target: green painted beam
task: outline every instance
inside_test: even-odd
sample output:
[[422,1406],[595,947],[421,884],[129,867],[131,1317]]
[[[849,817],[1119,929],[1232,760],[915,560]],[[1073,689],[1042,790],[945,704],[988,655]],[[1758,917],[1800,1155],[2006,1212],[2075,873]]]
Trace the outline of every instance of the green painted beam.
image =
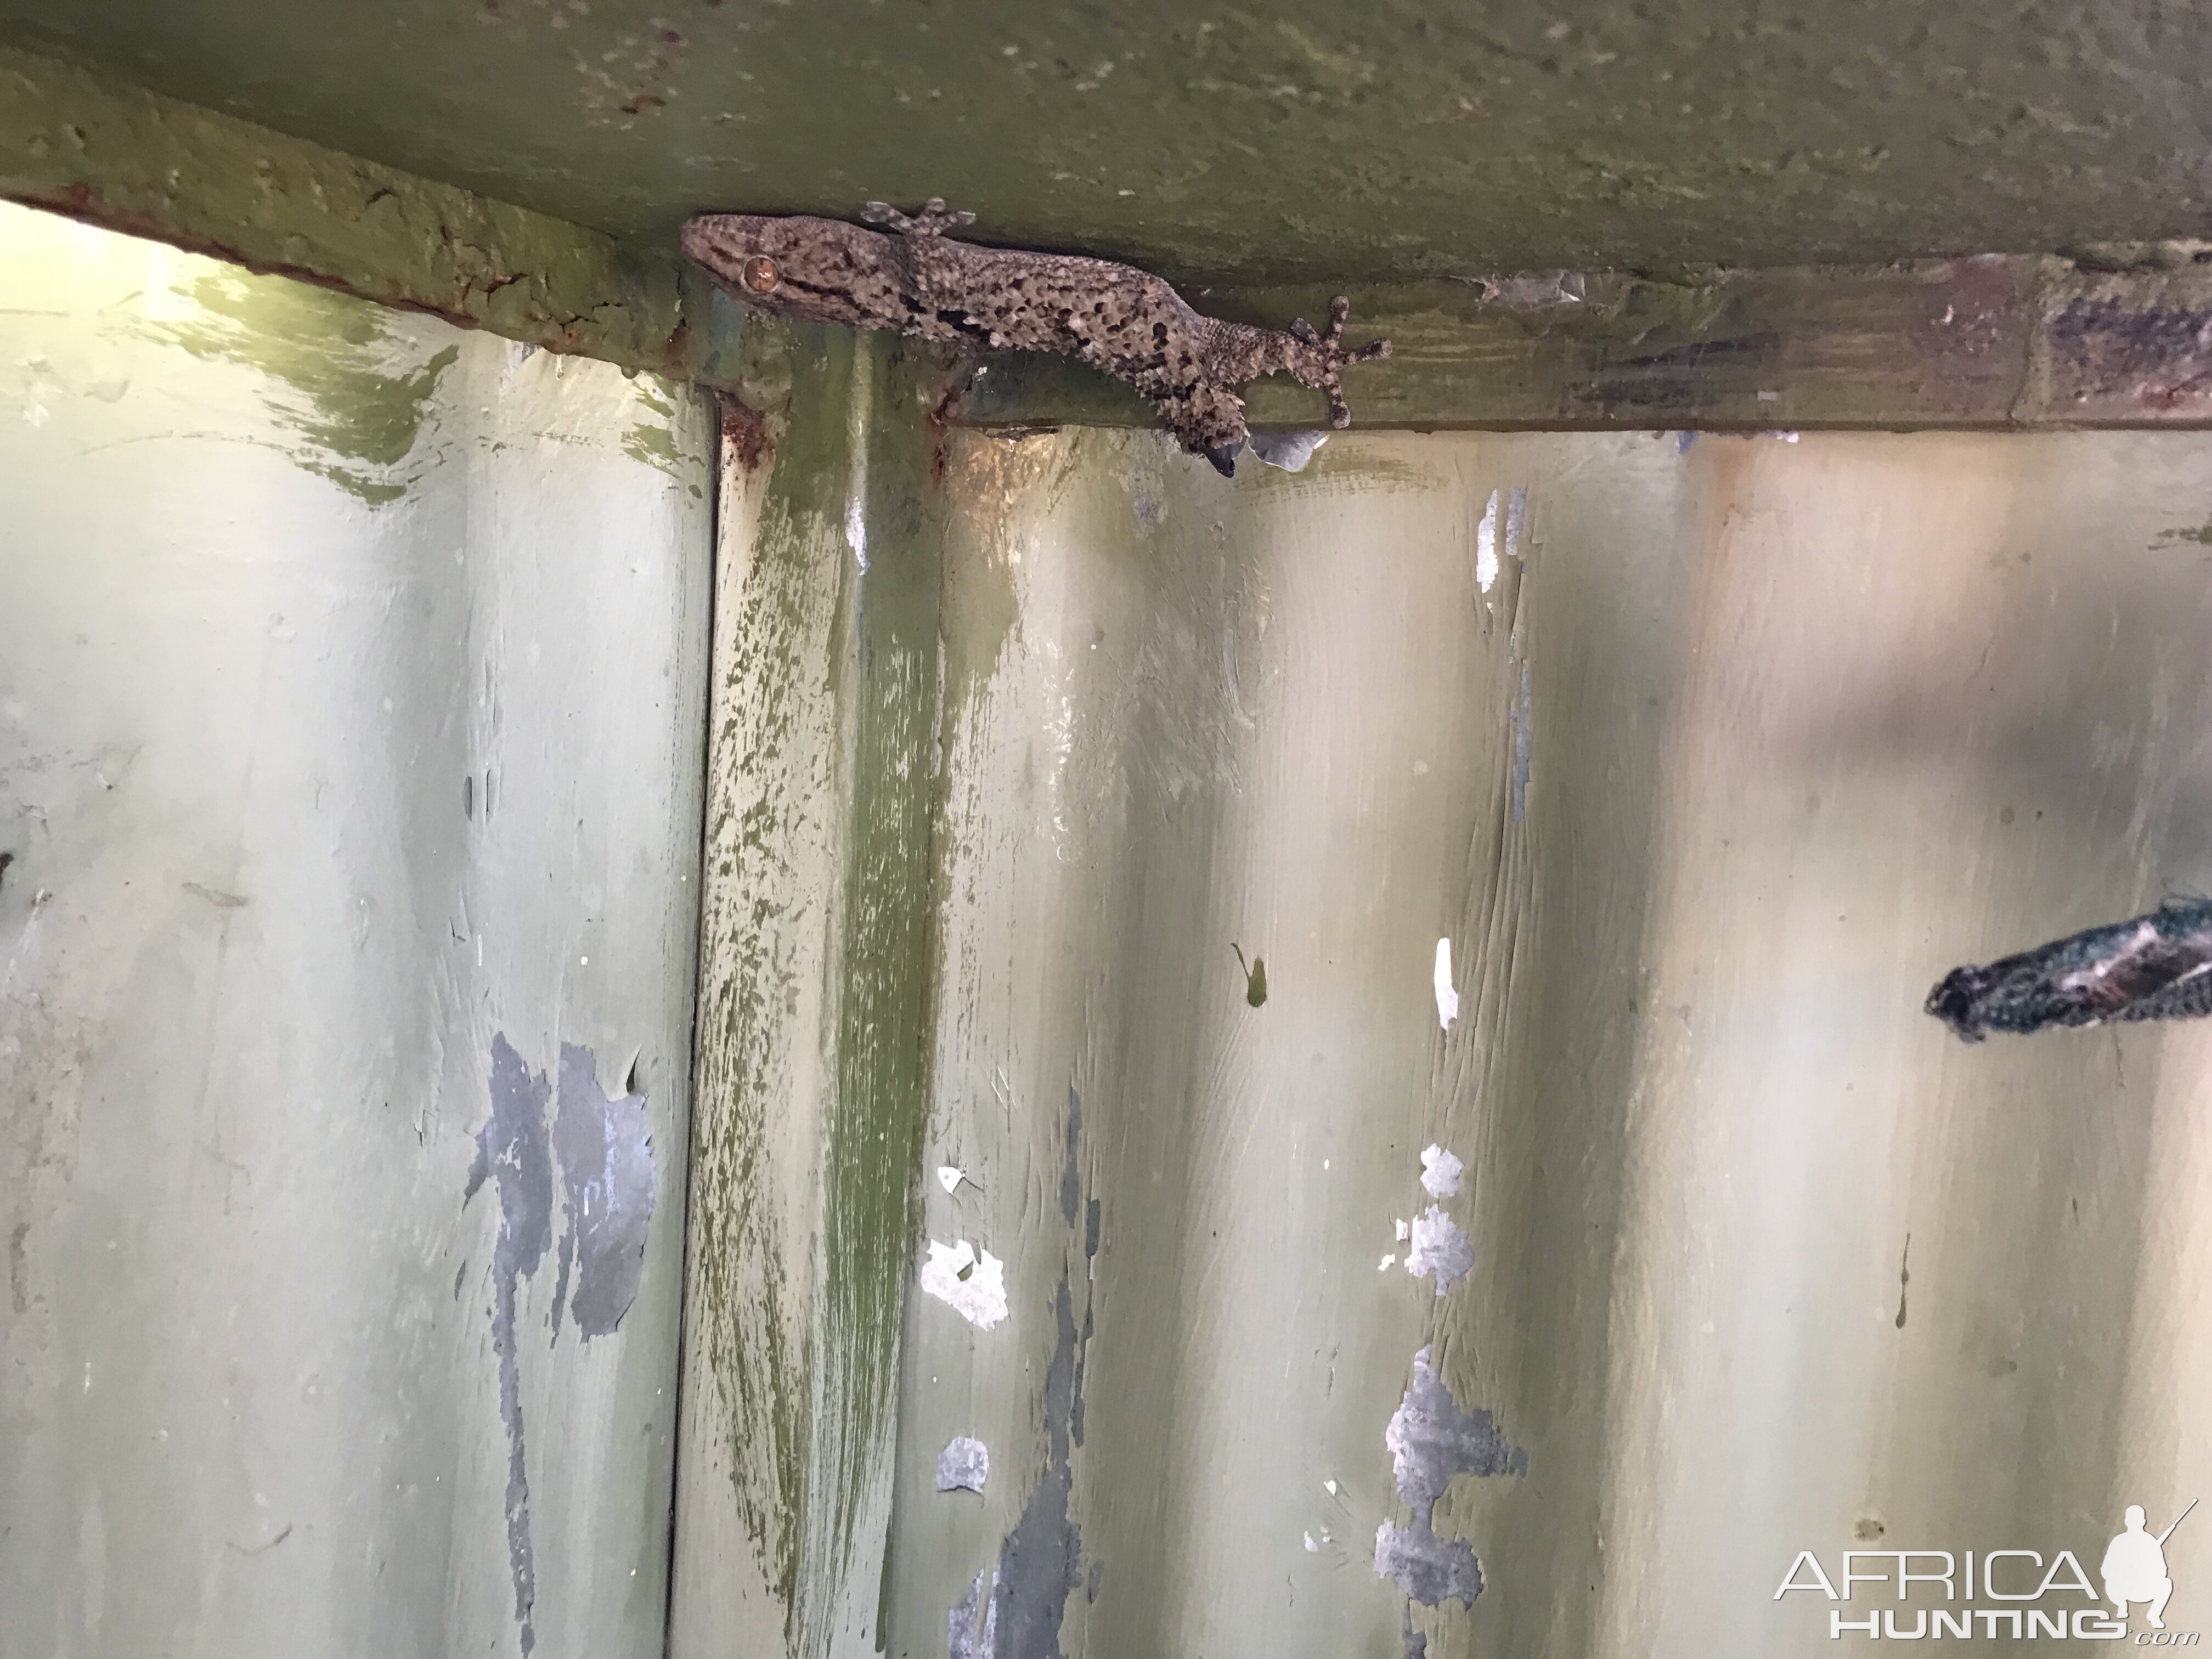
[[[1392,357],[1347,373],[1346,394],[1358,426],[1492,429],[2164,427],[2212,426],[2212,247],[2164,243],[2104,250],[2094,258],[1997,255],[1856,270],[1833,267],[1728,271],[1678,283],[1612,274],[1554,273],[1486,286],[1456,282],[1354,290],[1350,338],[1390,337]],[[1067,361],[1009,354],[970,372],[945,417],[975,425],[1151,425],[1152,411],[1129,391]],[[1213,313],[1276,325],[1327,314],[1328,289],[1305,289],[1209,295],[1197,302]],[[1314,426],[1326,419],[1321,397],[1279,378],[1255,383],[1246,395],[1255,426]]]
[[[1717,270],[1669,281],[1613,272],[1354,288],[1354,325],[1394,340],[1389,361],[1354,370],[1347,392],[1363,426],[1500,428],[2162,426],[2212,423],[2212,247],[2167,241],[2106,249],[2089,256],[1994,255],[1881,266]],[[97,76],[65,63],[0,47],[0,196],[542,345],[739,391],[754,380],[739,351],[743,313],[657,238],[625,240]],[[964,424],[1152,424],[1153,415],[1133,393],[1066,360],[1010,354],[971,366],[944,417]],[[1328,289],[1193,292],[1202,310],[1267,323],[1325,314]],[[1323,418],[1319,398],[1286,382],[1263,381],[1249,395],[1255,425],[1310,425]],[[756,388],[756,408],[775,402],[773,388]]]
[[294,138],[210,110],[107,81],[69,64],[0,47],[0,196],[118,230],[173,244],[544,347],[720,386],[735,380],[739,311],[692,274],[671,248],[625,243],[605,234]]

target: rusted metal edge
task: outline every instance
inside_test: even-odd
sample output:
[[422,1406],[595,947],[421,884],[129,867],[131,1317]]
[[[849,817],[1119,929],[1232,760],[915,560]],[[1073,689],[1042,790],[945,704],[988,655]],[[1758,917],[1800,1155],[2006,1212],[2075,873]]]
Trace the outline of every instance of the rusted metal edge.
[[[1670,281],[1619,273],[1554,272],[1352,290],[1355,332],[1390,337],[1393,357],[1352,371],[1346,391],[1358,426],[1497,429],[2178,427],[2212,425],[2212,244],[2161,243],[2098,251],[2094,256],[1990,255],[1894,265],[1715,271]],[[741,354],[744,314],[668,247],[635,244],[115,82],[58,60],[0,47],[0,196],[549,348],[688,379],[768,408],[776,398]],[[939,418],[964,426],[1157,425],[1155,414],[1127,388],[1066,359],[1004,353],[965,366]],[[1326,313],[1327,290],[1283,289],[1194,296],[1209,313],[1275,324]],[[1275,379],[1250,387],[1249,416],[1260,427],[1319,424],[1320,397]]]
[[358,158],[176,100],[126,86],[60,61],[0,46],[0,196],[102,226],[559,350],[734,390],[740,313],[686,267],[673,250],[630,246],[599,232]]
[[[1858,269],[1831,267],[1715,272],[1674,282],[1619,274],[1547,273],[1492,281],[1354,290],[1351,337],[1389,337],[1393,356],[1346,374],[1346,392],[1358,427],[1515,429],[2039,428],[2085,427],[2198,427],[2212,424],[2212,246],[2161,244],[2107,251],[2102,258],[1995,255]],[[1063,360],[1009,354],[975,367],[943,414],[952,423],[994,426],[1157,424],[1149,408],[1127,389]],[[1327,291],[1302,289],[1205,296],[1197,302],[1213,313],[1275,324],[1326,313]],[[1256,427],[1317,426],[1326,414],[1320,396],[1274,379],[1248,390],[1249,418]]]

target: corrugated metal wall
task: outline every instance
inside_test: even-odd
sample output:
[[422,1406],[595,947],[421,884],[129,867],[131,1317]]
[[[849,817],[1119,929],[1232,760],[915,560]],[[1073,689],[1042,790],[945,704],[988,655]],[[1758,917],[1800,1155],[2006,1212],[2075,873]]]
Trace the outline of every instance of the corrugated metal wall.
[[[2210,459],[2187,434],[1341,436],[1295,477],[1251,466],[1229,483],[1146,434],[939,432],[929,375],[885,343],[804,331],[757,344],[788,407],[726,422],[712,676],[708,672],[708,423],[673,390],[20,215],[9,217],[0,456],[0,1053],[9,1280],[0,1333],[0,1654],[657,1650],[664,1631],[696,920],[704,914],[672,1650],[690,1655],[1765,1654],[1835,1650],[1825,1597],[1774,1594],[1802,1550],[2071,1551],[2091,1571],[2130,1502],[2163,1528],[2212,1473],[2197,1414],[2203,1030],[2136,1028],[1960,1048],[1919,1007],[1936,976],[2205,881]],[[2189,1528],[2168,1543],[2178,1631],[2205,1618]]]
[[419,1654],[657,1651],[664,1625],[695,946],[711,515],[711,422],[678,389],[0,206],[0,1224],[8,1264],[0,1319],[0,1655],[21,1656]]
[[[2205,875],[2208,451],[2193,435],[1374,435],[1338,439],[1297,477],[1252,468],[1229,484],[1144,434],[946,434],[930,460],[903,457],[890,360],[857,392],[846,361],[801,375],[792,423],[866,410],[834,476],[910,478],[914,508],[848,520],[849,489],[793,506],[805,468],[734,476],[731,584],[806,621],[811,761],[715,776],[757,832],[726,903],[769,869],[808,900],[749,915],[797,1048],[833,1070],[855,1035],[807,1011],[852,982],[831,955],[775,955],[775,939],[836,939],[846,790],[885,785],[854,759],[879,664],[857,641],[878,585],[938,569],[937,629],[936,732],[871,763],[937,769],[930,914],[928,1125],[904,1173],[918,1194],[890,1433],[880,1374],[828,1340],[836,1249],[823,1146],[876,1124],[829,1081],[732,1058],[716,1086],[763,1122],[789,1097],[811,1128],[706,1134],[738,1205],[769,1206],[781,1301],[723,1271],[743,1317],[694,1332],[675,1650],[933,1656],[1832,1652],[1825,1597],[1774,1595],[1798,1553],[2015,1548],[2096,1565],[2130,1502],[2165,1526],[2212,1472],[2189,1401],[2206,1323],[2191,1286],[2206,1032],[2142,1026],[1960,1048],[1920,1006],[1943,970],[2132,912]],[[776,1318],[805,1356],[785,1419],[836,1427],[846,1452],[769,1433],[743,1334]],[[2186,1528],[2171,1543],[2176,1629],[2199,1620]],[[758,661],[767,632],[730,620],[724,662]],[[723,676],[757,732],[772,700]]]

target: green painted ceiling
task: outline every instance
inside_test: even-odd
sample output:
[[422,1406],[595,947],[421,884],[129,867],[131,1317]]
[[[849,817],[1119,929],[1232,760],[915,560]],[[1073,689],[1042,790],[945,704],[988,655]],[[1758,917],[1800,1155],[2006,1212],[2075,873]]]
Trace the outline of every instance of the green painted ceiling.
[[2094,241],[2212,234],[2212,5],[2144,0],[1647,0],[1630,4],[1291,0],[1243,10],[1188,0],[0,0],[0,38],[363,155],[613,231],[660,236],[696,209],[853,212],[864,198],[942,196],[979,212],[978,238],[1130,258],[1185,281],[1374,280],[1563,266],[1854,262],[1972,251],[2054,252]]

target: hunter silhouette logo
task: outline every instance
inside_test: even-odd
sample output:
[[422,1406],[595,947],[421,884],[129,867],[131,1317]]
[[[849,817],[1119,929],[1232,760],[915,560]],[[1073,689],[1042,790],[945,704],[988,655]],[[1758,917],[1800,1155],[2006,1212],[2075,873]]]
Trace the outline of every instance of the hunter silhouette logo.
[[[1832,1576],[1814,1551],[1800,1550],[1774,1594],[1777,1601],[1801,1591],[1832,1604],[1827,1610],[1831,1640],[1851,1632],[1874,1638],[1911,1640],[1937,1638],[2029,1640],[2045,1638],[2130,1642],[2139,1647],[2197,1647],[2203,1638],[2197,1631],[2168,1632],[2164,1617],[2175,1588],[2164,1547],[2198,1501],[2193,1498],[2162,1532],[2151,1533],[2142,1505],[2126,1507],[2121,1531],[2111,1538],[2099,1565],[2102,1596],[2074,1550],[2061,1547],[2054,1555],[2028,1548],[1852,1550],[1843,1553],[1840,1573]],[[2130,1632],[2130,1611],[2142,1607],[2147,1628]]]
[[2129,1505],[2124,1516],[2124,1530],[2112,1538],[2100,1568],[2106,1592],[2123,1622],[2129,1618],[2130,1603],[2148,1603],[2147,1622],[2153,1630],[2164,1630],[2163,1613],[2174,1589],[2164,1557],[2164,1544],[2197,1502],[2195,1498],[2165,1531],[2154,1536],[2147,1532],[2145,1510],[2139,1505]]

